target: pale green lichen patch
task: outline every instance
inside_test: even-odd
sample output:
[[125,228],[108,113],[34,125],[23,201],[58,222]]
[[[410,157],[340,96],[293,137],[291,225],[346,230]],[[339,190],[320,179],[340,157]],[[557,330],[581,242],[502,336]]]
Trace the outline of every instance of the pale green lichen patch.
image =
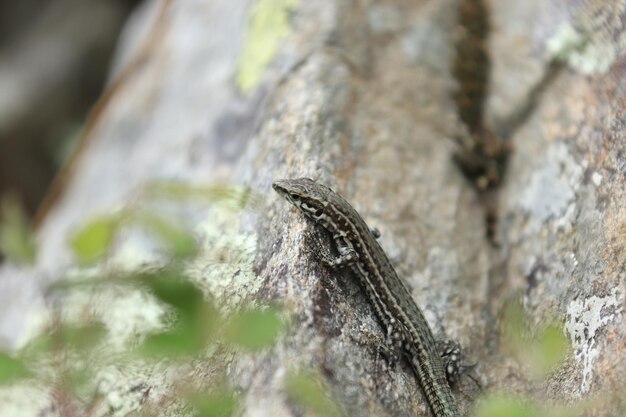
[[[165,363],[153,364],[136,362],[113,365],[102,369],[96,376],[98,392],[103,398],[101,410],[115,417],[127,416],[132,412],[140,409],[142,404],[148,401],[158,399],[168,394],[180,372]],[[176,414],[172,414],[172,406],[165,409],[161,409],[159,415],[186,415],[177,409]]]
[[122,284],[107,284],[93,288],[75,289],[66,293],[62,298],[64,306],[60,311],[64,323],[80,322],[87,315],[104,324],[107,330],[107,348],[119,352],[123,351],[133,342],[146,333],[158,330],[164,326],[164,308],[152,297],[145,291]]
[[626,52],[626,34],[623,30],[621,17],[626,9],[626,1],[620,0],[603,8],[601,13],[596,13],[583,8],[575,22],[565,22],[547,42],[547,49],[551,55],[586,75],[603,74],[609,71],[614,62]]
[[227,312],[240,305],[242,301],[259,290],[261,282],[253,271],[253,263],[255,256],[257,244],[257,234],[243,232],[240,227],[242,214],[235,212],[229,207],[215,207],[211,214],[211,218],[198,226],[197,231],[201,243],[198,255],[193,263],[189,264],[186,272],[213,298],[220,301],[221,312]]
[[259,84],[264,70],[276,55],[281,41],[290,34],[289,15],[296,5],[298,0],[258,0],[257,4],[253,7],[250,13],[247,35],[244,48],[240,56],[236,78],[236,82],[239,89],[246,94],[250,92]]
[[547,47],[551,55],[562,61],[566,62],[571,67],[587,75],[591,75],[595,73],[606,73],[616,58],[614,49],[606,44],[600,44],[592,42],[590,38],[578,31],[569,24],[565,23],[553,37],[548,40]]

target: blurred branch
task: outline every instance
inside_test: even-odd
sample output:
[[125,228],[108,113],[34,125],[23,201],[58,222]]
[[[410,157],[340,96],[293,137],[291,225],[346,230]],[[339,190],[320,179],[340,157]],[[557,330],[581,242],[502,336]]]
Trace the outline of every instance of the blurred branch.
[[29,212],[33,213],[62,159],[59,151],[81,124],[88,108],[99,94],[108,71],[109,63],[120,29],[136,0],[97,1],[59,0],[39,6],[40,0],[28,2],[16,2],[12,7],[6,2],[0,4],[4,21],[14,13],[19,22],[3,29],[4,40],[0,46],[0,171],[0,195],[11,189],[19,195]]

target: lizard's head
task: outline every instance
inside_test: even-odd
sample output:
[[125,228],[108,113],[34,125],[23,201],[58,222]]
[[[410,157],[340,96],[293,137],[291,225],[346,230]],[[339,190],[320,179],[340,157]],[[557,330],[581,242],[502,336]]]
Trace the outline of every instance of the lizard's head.
[[324,211],[328,202],[327,197],[330,189],[308,178],[301,178],[297,179],[291,179],[277,180],[273,182],[272,186],[276,192],[300,210],[307,217],[317,222],[321,220],[324,216]]

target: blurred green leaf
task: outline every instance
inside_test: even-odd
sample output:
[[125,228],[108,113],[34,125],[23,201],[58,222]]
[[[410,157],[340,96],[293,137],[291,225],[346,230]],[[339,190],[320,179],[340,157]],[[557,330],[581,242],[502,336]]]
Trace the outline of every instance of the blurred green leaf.
[[554,323],[546,325],[536,330],[536,334],[532,336],[529,329],[530,325],[520,302],[509,302],[506,307],[502,321],[503,344],[534,377],[544,377],[548,373],[552,371],[554,367],[564,359],[568,351],[568,341],[561,329],[561,325]]
[[202,350],[205,345],[204,341],[201,335],[193,331],[192,328],[182,326],[170,331],[152,334],[147,336],[140,348],[140,354],[149,357],[175,357],[195,354]]
[[32,264],[36,255],[36,248],[34,232],[26,214],[23,210],[17,198],[11,194],[4,195],[0,203],[0,253],[5,255],[9,260],[18,264]]
[[203,294],[180,270],[169,268],[149,274],[145,274],[138,277],[139,281],[143,284],[161,301],[171,306],[176,309],[178,313],[182,315],[184,320],[201,313],[205,303]]
[[150,335],[146,338],[141,349],[142,353],[149,356],[185,355],[194,353],[202,349],[214,334],[217,326],[218,312],[212,304],[205,301],[202,292],[179,271],[172,269],[166,269],[153,274],[147,274],[139,277],[139,281],[148,287],[153,294],[161,301],[174,309],[177,319],[171,330]]
[[73,290],[84,289],[88,290],[116,285],[137,285],[129,277],[121,273],[117,273],[113,276],[109,275],[95,275],[90,273],[89,275],[83,276],[76,276],[60,278],[56,281],[52,283],[46,288],[46,292],[49,294],[56,292],[67,292]]
[[505,395],[491,395],[478,402],[474,415],[476,417],[547,417],[539,413],[534,407],[513,396]]
[[551,324],[542,329],[533,342],[530,359],[531,363],[531,368],[536,376],[544,376],[550,372],[559,364],[563,361],[568,351],[569,345],[568,340],[564,334],[559,324]]
[[227,341],[248,349],[261,349],[274,343],[283,326],[277,311],[273,309],[268,309],[263,311],[257,310],[246,310],[235,313],[230,318],[226,326],[225,335]]
[[4,352],[0,352],[0,384],[7,383],[30,376],[30,373],[22,362],[21,360],[13,358]]
[[73,393],[78,393],[86,387],[92,382],[94,377],[94,372],[89,365],[78,369],[71,369],[65,373],[65,383],[69,385],[69,387]]
[[70,245],[79,263],[84,264],[89,264],[94,263],[102,259],[109,251],[114,237],[119,225],[119,217],[103,216],[93,220],[85,225],[74,234],[70,241]]
[[41,357],[51,351],[54,347],[54,343],[51,336],[49,332],[45,332],[36,336],[29,341],[21,350],[21,355],[25,360],[29,362]]
[[290,373],[286,378],[286,391],[289,398],[308,411],[323,417],[333,417],[342,415],[342,410],[338,403],[327,394],[326,390],[322,385],[320,378],[312,374],[299,372],[301,373]]
[[197,244],[192,234],[181,225],[171,220],[150,212],[142,211],[135,214],[133,218],[146,228],[148,231],[160,239],[166,246],[169,253],[178,258],[187,258],[193,256],[197,251]]
[[148,184],[144,190],[144,195],[149,198],[156,198],[172,200],[192,200],[225,203],[232,205],[239,208],[244,208],[250,206],[255,207],[259,205],[261,201],[260,197],[252,192],[249,187],[245,187],[230,185],[222,185],[202,186],[176,181],[155,181]]
[[58,331],[62,342],[65,346],[80,350],[85,350],[93,348],[97,344],[99,343],[106,334],[106,330],[102,323],[92,323],[84,325],[62,325]]
[[234,393],[224,389],[222,389],[212,393],[201,395],[196,395],[191,399],[191,403],[196,410],[199,417],[228,417],[232,416],[239,403],[239,398]]

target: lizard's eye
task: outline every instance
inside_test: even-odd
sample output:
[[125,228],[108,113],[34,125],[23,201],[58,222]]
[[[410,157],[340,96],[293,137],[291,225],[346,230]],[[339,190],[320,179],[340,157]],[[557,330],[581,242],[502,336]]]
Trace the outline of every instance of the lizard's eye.
[[291,194],[291,199],[295,202],[299,202],[300,200],[300,196],[296,194]]
[[320,218],[323,214],[323,209],[320,208],[318,209],[314,212],[314,216],[318,218]]

